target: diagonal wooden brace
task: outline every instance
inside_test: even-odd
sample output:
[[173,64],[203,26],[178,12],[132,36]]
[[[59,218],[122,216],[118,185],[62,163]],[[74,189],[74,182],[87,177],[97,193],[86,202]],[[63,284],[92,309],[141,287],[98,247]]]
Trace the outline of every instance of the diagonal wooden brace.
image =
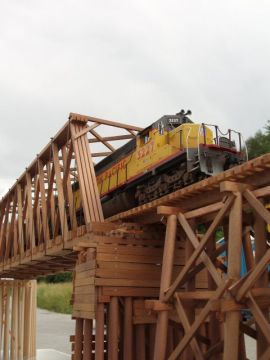
[[207,231],[203,238],[200,242],[198,246],[188,260],[182,270],[176,278],[173,283],[166,292],[162,300],[166,302],[170,299],[177,288],[183,284],[191,268],[195,263],[204,249],[211,237],[216,228],[217,228],[227,212],[231,207],[234,201],[234,195],[230,195],[226,201],[224,205],[220,210]]
[[[200,242],[199,242],[197,237],[185,217],[182,213],[178,213],[178,219],[189,240],[190,240],[195,249],[199,246]],[[199,257],[205,265],[213,278],[217,285],[221,284],[222,280],[216,269],[216,268],[209,257],[206,253],[205,251],[202,251]]]
[[197,331],[205,319],[206,319],[212,308],[212,303],[216,300],[220,299],[231,284],[233,280],[232,279],[228,279],[222,284],[218,287],[211,298],[207,303],[191,326],[189,332],[185,334],[185,335],[175,349],[171,355],[170,354],[169,360],[176,360],[181,354],[190,342],[194,335]]
[[[176,298],[175,304],[176,310],[178,314],[180,320],[183,326],[185,333],[187,333],[189,332],[191,328],[189,320],[186,314],[183,306],[177,293],[175,293],[175,300]],[[195,337],[190,341],[190,345],[193,351],[195,358],[199,360],[203,360],[205,358],[204,357],[201,350],[199,345]]]

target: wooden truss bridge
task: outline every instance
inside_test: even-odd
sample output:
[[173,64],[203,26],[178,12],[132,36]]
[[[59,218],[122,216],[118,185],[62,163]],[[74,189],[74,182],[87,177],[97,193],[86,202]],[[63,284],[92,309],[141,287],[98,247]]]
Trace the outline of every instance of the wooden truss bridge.
[[[76,321],[75,335],[71,337],[74,360],[129,359],[133,360],[196,359],[223,359],[228,360],[247,359],[244,336],[250,336],[257,341],[257,358],[263,360],[270,359],[270,336],[269,313],[270,297],[268,265],[270,261],[269,235],[266,230],[270,220],[270,213],[265,206],[270,201],[270,153],[213,177],[189,186],[149,203],[104,219],[94,171],[94,157],[106,156],[116,150],[114,143],[135,137],[140,128],[133,126],[71,113],[69,121],[37,157],[2,200],[0,204],[0,268],[1,278],[12,278],[18,281],[31,279],[54,272],[74,270],[73,316]],[[73,182],[79,182],[84,218],[83,226],[76,213],[73,186]],[[215,232],[219,229],[223,231],[224,241],[217,241]],[[243,261],[247,269],[246,274],[240,273]],[[102,146],[105,150],[92,150],[95,144]],[[118,132],[114,136],[112,128]]]

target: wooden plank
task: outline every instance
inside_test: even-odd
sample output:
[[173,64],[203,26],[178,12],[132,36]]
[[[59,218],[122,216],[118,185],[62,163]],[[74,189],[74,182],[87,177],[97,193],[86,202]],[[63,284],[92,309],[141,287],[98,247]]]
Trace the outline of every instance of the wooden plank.
[[260,277],[265,270],[270,261],[270,250],[269,248],[261,259],[256,265],[253,271],[252,271],[248,274],[246,279],[242,285],[237,292],[236,296],[235,297],[237,301],[241,301],[241,299],[245,296],[248,291],[255,283]]
[[84,322],[84,331],[83,352],[83,360],[93,360],[93,358],[94,358],[92,353],[93,347],[92,337],[93,327],[93,321],[88,319],[85,319]]
[[[127,254],[129,255],[121,254],[117,254],[97,253],[97,257],[96,258],[98,262],[101,261],[106,261],[113,262],[111,261],[120,262],[129,262],[133,263],[152,264],[160,264],[163,257],[159,256],[139,256],[133,255]],[[176,256],[175,263],[177,265],[183,265],[184,263],[183,257],[182,255],[180,256]]]
[[96,272],[96,269],[91,269],[93,270],[89,270],[81,272],[76,272],[76,277],[75,281],[79,280],[80,279],[84,279],[95,276]]
[[[116,254],[123,255],[121,254],[130,255],[134,255],[151,256],[158,257],[158,256],[162,257],[163,253],[163,248],[148,247],[138,246],[129,246],[121,245],[117,246],[111,245],[98,245],[97,248],[97,252],[100,254]],[[180,250],[176,249],[175,250],[175,254],[178,258],[180,257],[184,258],[184,252],[181,248]]]
[[72,313],[72,316],[76,318],[85,319],[95,319],[96,317],[96,313],[92,311],[75,310],[75,308]]
[[[257,214],[255,214],[254,219],[254,226],[253,226],[255,234],[255,260],[257,264],[265,253],[268,247],[267,242],[266,231],[266,227],[263,219]],[[265,338],[263,333],[259,327],[258,331],[257,348],[257,358],[259,358],[263,355],[266,350],[268,346],[267,340]],[[264,273],[258,279],[256,283],[256,287],[261,287],[268,288],[268,283],[269,281],[268,276],[268,269],[266,269]],[[268,308],[264,310],[261,310],[266,320],[269,322],[269,312]]]
[[96,268],[96,260],[89,260],[84,263],[80,264],[76,264],[75,269],[76,272],[86,271],[91,270]]
[[137,131],[142,131],[143,129],[139,127],[132,125],[125,124],[118,122],[114,122],[116,121],[102,119],[90,116],[87,116],[74,113],[70,113],[69,119],[71,120],[69,121],[81,121],[86,123],[89,121],[100,124],[107,125],[114,127],[130,130]]
[[136,279],[110,279],[96,278],[95,281],[95,285],[98,286],[107,286],[112,287],[110,286],[122,287],[120,286],[127,287],[133,287],[131,286],[138,287],[159,287],[160,281],[158,280],[152,280],[144,279],[146,280]]
[[82,360],[83,339],[83,319],[76,319],[75,338],[75,345],[74,356],[74,360]]
[[208,300],[213,296],[214,292],[213,290],[209,291],[211,290],[200,291],[196,290],[198,291],[190,291],[176,292],[177,297],[182,300]]
[[75,284],[74,288],[74,292],[73,292],[75,296],[78,295],[83,295],[83,294],[88,296],[89,294],[89,296],[97,294],[96,293],[95,287],[94,285],[82,286],[77,287]]
[[67,215],[65,207],[65,201],[61,171],[58,152],[59,151],[58,146],[54,143],[52,143],[52,147],[53,159],[55,174],[57,188],[58,198],[58,206],[60,215],[60,219],[62,234],[64,241],[68,240],[68,232]]
[[[170,215],[167,221],[165,242],[164,247],[164,251],[162,263],[162,268],[160,284],[160,288],[159,299],[163,300],[164,293],[166,289],[170,286],[172,280],[172,276],[174,260],[175,245],[177,224],[177,220],[176,215]],[[166,353],[167,341],[168,317],[168,310],[164,310],[159,312],[157,321],[155,343],[154,354],[154,358],[165,358]]]
[[251,310],[257,325],[259,325],[258,326],[263,334],[268,344],[269,347],[270,343],[270,326],[268,322],[266,320],[264,316],[264,315],[254,299],[250,292],[249,292],[248,296],[250,300],[249,302],[249,306]]
[[108,350],[108,358],[112,360],[118,360],[119,344],[119,333],[120,329],[119,318],[119,307],[118,298],[116,297],[112,297],[110,301],[109,308],[109,331],[108,338],[109,336]]
[[159,292],[159,288],[149,287],[131,287],[127,286],[123,287],[115,286],[105,286],[107,287],[103,287],[102,292],[104,295],[113,296],[132,297],[139,297],[143,296],[148,297],[157,297]]
[[93,285],[95,284],[95,280],[94,277],[90,277],[90,278],[83,279],[79,279],[75,280],[75,286],[78,287],[88,285]]
[[96,294],[89,294],[87,293],[83,294],[73,293],[74,300],[74,304],[78,303],[79,304],[85,304],[92,303],[92,304],[96,302]]
[[63,167],[64,165],[63,178],[63,189],[65,194],[65,198],[67,198],[69,206],[69,217],[72,229],[76,229],[77,227],[76,213],[75,208],[73,192],[71,184],[71,178],[70,169],[71,163],[73,156],[73,145],[71,141],[69,143],[69,148],[67,152],[66,144],[63,148],[62,146]]
[[[80,191],[81,195],[85,221],[88,223],[92,220],[96,221],[96,217],[93,210],[91,203],[91,199],[88,199],[87,195],[88,195],[87,189],[88,183],[86,179],[85,178],[83,167],[83,161],[81,158],[81,145],[78,140],[72,140],[74,151],[77,166],[77,170],[79,182]],[[71,125],[70,127],[71,131],[72,137],[76,137],[76,133],[80,131],[76,125],[72,124]]]
[[[237,192],[235,201],[232,207],[229,218],[229,230],[228,253],[228,276],[236,281],[240,279],[241,263],[242,232],[242,194],[239,192]],[[224,357],[233,360],[237,360],[238,358],[239,335],[240,313],[239,311],[231,311],[226,313],[224,328]]]
[[246,190],[243,194],[243,195],[252,207],[257,213],[258,215],[264,219],[266,223],[270,224],[270,213],[263,205],[254,195],[250,190]]
[[104,304],[100,302],[97,306],[96,320],[96,324],[95,343],[95,360],[104,360]]
[[130,297],[126,297],[124,301],[125,301],[124,306],[124,337],[123,354],[123,358],[133,360],[133,327],[132,318],[133,314],[132,309],[132,298]]
[[135,328],[136,344],[135,359],[138,360],[146,360],[146,352],[145,325],[143,324],[137,324]]
[[21,186],[18,182],[16,189],[17,190],[18,208],[18,240],[19,252],[20,256],[22,256],[24,251],[24,242],[23,223],[23,212],[22,195],[22,191]]
[[79,303],[75,302],[73,305],[74,311],[79,310],[79,311],[94,312],[95,310],[95,304],[89,303]]
[[264,353],[260,358],[260,360],[268,360],[270,357],[270,347],[268,347],[266,351]]

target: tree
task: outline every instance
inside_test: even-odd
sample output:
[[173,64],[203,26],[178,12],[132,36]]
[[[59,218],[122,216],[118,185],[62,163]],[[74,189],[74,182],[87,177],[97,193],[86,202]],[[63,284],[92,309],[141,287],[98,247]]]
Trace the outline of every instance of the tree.
[[246,142],[248,150],[249,158],[250,159],[252,159],[264,154],[270,152],[270,121],[268,121],[264,128],[264,131],[260,131],[262,130],[257,131],[253,137],[248,138]]

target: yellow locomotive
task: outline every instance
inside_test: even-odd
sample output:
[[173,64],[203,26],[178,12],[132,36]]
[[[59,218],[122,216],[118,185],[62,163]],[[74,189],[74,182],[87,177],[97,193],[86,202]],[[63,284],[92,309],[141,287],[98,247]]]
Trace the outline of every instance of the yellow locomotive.
[[[219,173],[246,160],[245,146],[240,133],[230,130],[226,134],[222,134],[217,126],[192,122],[188,116],[192,113],[182,111],[175,115],[165,115],[139,133],[136,138],[130,141],[94,166],[105,218],[116,213],[153,200],[178,189],[200,180],[205,177]],[[79,189],[75,189],[76,210],[82,209]]]

